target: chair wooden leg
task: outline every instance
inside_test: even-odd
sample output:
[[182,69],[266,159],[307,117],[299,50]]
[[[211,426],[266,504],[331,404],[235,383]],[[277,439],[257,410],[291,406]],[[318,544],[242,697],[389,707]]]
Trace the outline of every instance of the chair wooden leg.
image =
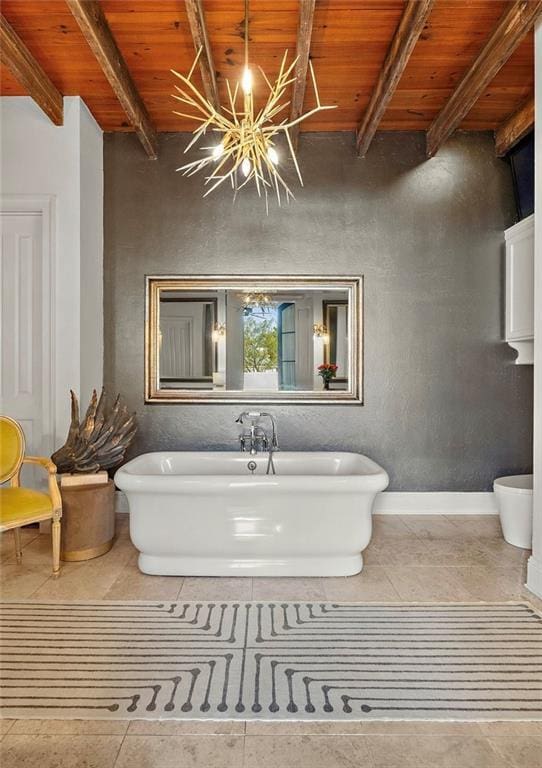
[[15,547],[15,552],[17,565],[22,563],[22,556],[21,537],[19,528],[14,528],[13,531]]
[[53,518],[52,525],[52,539],[53,561],[53,573],[56,577],[60,571],[60,549],[61,527],[60,518]]

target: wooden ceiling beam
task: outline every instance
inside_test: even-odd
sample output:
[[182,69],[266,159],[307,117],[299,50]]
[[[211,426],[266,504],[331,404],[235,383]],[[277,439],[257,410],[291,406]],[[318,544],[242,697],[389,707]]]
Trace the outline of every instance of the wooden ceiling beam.
[[495,148],[497,156],[502,157],[533,128],[535,119],[535,107],[534,96],[530,96],[520,107],[520,108],[501,124],[495,132]]
[[493,32],[475,61],[458,85],[447,102],[430,127],[427,133],[427,153],[429,157],[433,156],[459,125],[528,32],[542,12],[542,0],[516,0],[501,17]]
[[61,126],[63,122],[63,96],[51,81],[46,73],[3,15],[0,15],[0,60],[7,67],[36,103],[45,113],[55,125]]
[[[297,119],[302,113],[306,87],[315,6],[315,0],[299,0],[299,16],[297,33],[296,56],[297,61],[293,73],[294,81],[290,112],[290,121]],[[293,146],[297,149],[300,127],[299,123],[290,129],[290,136]]]
[[212,53],[210,46],[205,19],[202,0],[185,0],[186,10],[193,41],[196,52],[201,51],[199,63],[205,95],[208,101],[213,105],[216,110],[220,110],[220,106],[216,76]]
[[360,123],[356,136],[356,143],[358,154],[364,158],[386,109],[395,91],[434,4],[435,0],[408,0],[402,16],[389,48],[377,82],[366,110]]
[[100,4],[95,0],[66,0],[67,4],[127,116],[130,123],[134,128],[146,152],[151,159],[157,159],[157,135],[145,105],[134,83],[125,61],[112,34]]

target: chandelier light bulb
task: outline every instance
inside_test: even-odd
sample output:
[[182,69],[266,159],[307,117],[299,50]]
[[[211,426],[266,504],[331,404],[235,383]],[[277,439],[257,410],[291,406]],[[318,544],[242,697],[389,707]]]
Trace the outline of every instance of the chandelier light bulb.
[[267,155],[270,161],[273,165],[277,165],[279,161],[279,157],[277,152],[274,147],[269,147],[267,151]]
[[212,151],[212,156],[214,160],[218,160],[222,155],[224,152],[224,146],[222,142],[221,143],[215,146]]
[[253,78],[252,73],[249,67],[245,67],[243,73],[241,82],[241,86],[244,93],[248,95],[252,92]]
[[245,157],[241,165],[241,170],[245,177],[249,177],[248,176],[251,170],[251,163],[249,159]]

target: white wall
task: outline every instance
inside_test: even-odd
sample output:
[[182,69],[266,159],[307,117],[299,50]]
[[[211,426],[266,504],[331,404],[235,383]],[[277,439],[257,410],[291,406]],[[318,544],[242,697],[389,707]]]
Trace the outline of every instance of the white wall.
[[103,379],[103,162],[102,131],[79,97],[64,97],[64,126],[54,126],[29,97],[2,97],[0,101],[1,147],[1,194],[8,196],[18,195],[25,196],[48,195],[54,198],[55,221],[53,239],[55,317],[54,340],[54,432],[50,442],[55,446],[63,441],[69,422],[69,388],[74,389],[86,401],[92,387],[101,387]]
[[82,402],[87,401],[93,388],[100,388],[103,382],[103,184],[103,133],[83,102],[79,100],[81,106],[79,127],[80,145],[79,153],[80,167],[80,283],[81,287],[80,306],[80,388]]
[[542,21],[539,21],[535,31],[535,330],[534,353],[534,445],[533,468],[534,472],[533,517],[533,551],[528,563],[527,587],[542,599]]

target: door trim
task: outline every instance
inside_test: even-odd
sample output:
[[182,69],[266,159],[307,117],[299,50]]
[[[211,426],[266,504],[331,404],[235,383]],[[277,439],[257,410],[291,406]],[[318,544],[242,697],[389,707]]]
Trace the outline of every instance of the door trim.
[[42,452],[50,454],[55,447],[56,439],[55,386],[55,368],[57,313],[55,284],[56,274],[55,224],[56,196],[50,195],[0,194],[0,214],[20,215],[37,214],[41,215],[42,225],[42,358],[43,365],[42,376]]

